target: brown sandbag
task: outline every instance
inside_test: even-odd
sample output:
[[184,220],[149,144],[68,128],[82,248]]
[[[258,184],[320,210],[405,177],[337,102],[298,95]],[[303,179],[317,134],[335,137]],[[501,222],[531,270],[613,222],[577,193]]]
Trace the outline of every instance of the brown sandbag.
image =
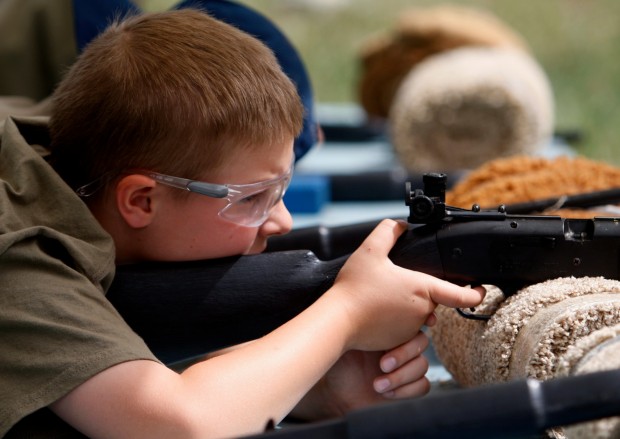
[[[528,376],[544,379],[620,367],[620,317],[620,282],[598,278],[564,278],[533,285],[506,299],[496,287],[490,287],[483,304],[475,309],[477,313],[493,316],[487,322],[464,319],[451,309],[441,307],[437,309],[438,323],[430,332],[438,355],[454,378],[463,386],[473,386]],[[522,156],[493,160],[468,174],[445,195],[448,204],[469,209],[474,202],[488,208],[503,204],[517,203],[620,187],[620,168],[582,157],[550,159]],[[620,437],[620,429],[617,417],[549,431],[550,437],[575,439]],[[551,209],[542,213],[585,218],[606,212],[604,208],[586,210]]]
[[[605,163],[580,156],[572,157],[561,156],[553,159],[527,156],[515,156],[508,158],[502,158],[490,161],[469,173],[454,186],[446,195],[446,203],[452,206],[470,208],[474,203],[490,209],[502,204],[511,204],[613,188],[620,187],[620,168]],[[597,211],[552,209],[543,213],[575,218],[596,216]]]
[[444,307],[437,308],[438,322],[430,331],[438,357],[459,384],[467,387],[528,377],[544,380],[555,377],[561,356],[581,338],[597,330],[620,323],[620,282],[597,277],[575,278],[570,277],[552,280],[526,287],[506,299],[497,288],[491,286],[482,305],[476,308],[476,313],[492,316],[487,322],[464,319],[452,309]]
[[523,37],[492,13],[480,9],[456,5],[442,5],[428,8],[409,8],[400,14],[394,28],[382,34],[371,37],[364,43],[359,55],[360,63],[360,77],[358,87],[359,102],[370,118],[385,119],[388,115],[395,94],[402,80],[413,67],[428,57],[447,50],[465,46],[508,47],[529,52],[529,48]]
[[412,172],[444,171],[473,169],[492,159],[523,154],[528,155],[540,153],[552,140],[554,121],[554,100],[549,80],[540,65],[528,54],[508,48],[468,46],[443,52],[428,58],[420,63],[405,76],[393,100],[388,120],[390,138],[401,163]]
[[[591,364],[586,349],[574,350],[582,340],[602,330],[620,325],[620,282],[597,277],[575,278],[570,277],[552,280],[526,287],[506,299],[497,287],[488,287],[487,296],[474,313],[491,316],[488,321],[468,320],[457,314],[453,309],[441,306],[436,309],[438,321],[429,331],[438,358],[459,384],[465,387],[471,387],[529,377],[544,381],[557,376],[577,373],[574,365],[580,362]],[[549,436],[558,438],[569,437],[580,438],[596,436],[566,436],[564,429],[556,429],[549,432]],[[604,431],[599,437],[615,437],[606,435],[617,428],[615,424],[592,427]],[[609,349],[601,351],[619,361],[618,344]],[[594,337],[587,346],[592,347],[602,339]]]
[[[620,324],[598,330],[579,340],[569,348],[559,363],[557,375],[564,376],[584,374],[620,368]],[[616,438],[620,437],[620,417],[612,417],[591,422],[583,423],[565,428],[563,432],[567,439],[591,439]]]

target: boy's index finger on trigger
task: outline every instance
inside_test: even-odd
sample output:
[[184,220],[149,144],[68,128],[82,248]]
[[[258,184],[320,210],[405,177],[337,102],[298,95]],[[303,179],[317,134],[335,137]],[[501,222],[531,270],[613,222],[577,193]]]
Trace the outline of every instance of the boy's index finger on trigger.
[[486,292],[484,289],[464,287],[459,286],[437,279],[438,281],[436,288],[433,288],[431,295],[431,299],[435,303],[454,308],[469,307],[478,305],[484,298]]

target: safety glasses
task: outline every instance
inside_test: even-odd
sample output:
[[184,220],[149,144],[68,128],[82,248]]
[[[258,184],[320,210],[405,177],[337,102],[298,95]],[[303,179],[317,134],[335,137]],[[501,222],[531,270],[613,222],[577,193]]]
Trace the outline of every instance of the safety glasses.
[[219,211],[219,217],[240,225],[250,227],[256,227],[262,225],[268,217],[271,211],[282,199],[291,181],[294,165],[294,159],[289,169],[286,173],[276,178],[255,183],[247,184],[217,184],[171,176],[151,171],[134,170],[130,172],[142,174],[149,177],[161,184],[214,198],[222,198],[227,200],[228,204]]

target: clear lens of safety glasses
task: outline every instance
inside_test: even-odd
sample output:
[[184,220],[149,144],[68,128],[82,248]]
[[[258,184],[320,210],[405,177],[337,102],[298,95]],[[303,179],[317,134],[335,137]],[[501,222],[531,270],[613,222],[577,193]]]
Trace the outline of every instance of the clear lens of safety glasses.
[[229,204],[219,212],[220,216],[225,219],[238,224],[250,227],[254,227],[259,226],[265,222],[271,211],[280,201],[284,195],[291,179],[291,172],[273,180],[249,185],[227,185],[229,192],[227,197]]

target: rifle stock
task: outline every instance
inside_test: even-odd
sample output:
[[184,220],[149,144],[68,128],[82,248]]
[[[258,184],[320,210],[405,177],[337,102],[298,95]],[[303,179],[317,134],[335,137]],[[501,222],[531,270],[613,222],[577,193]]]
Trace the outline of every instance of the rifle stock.
[[346,257],[321,262],[310,250],[295,250],[211,260],[178,263],[172,262],[132,264],[118,267],[116,276],[107,296],[127,322],[145,341],[158,358],[167,363],[173,363],[263,336],[292,318],[311,304],[331,286]]

